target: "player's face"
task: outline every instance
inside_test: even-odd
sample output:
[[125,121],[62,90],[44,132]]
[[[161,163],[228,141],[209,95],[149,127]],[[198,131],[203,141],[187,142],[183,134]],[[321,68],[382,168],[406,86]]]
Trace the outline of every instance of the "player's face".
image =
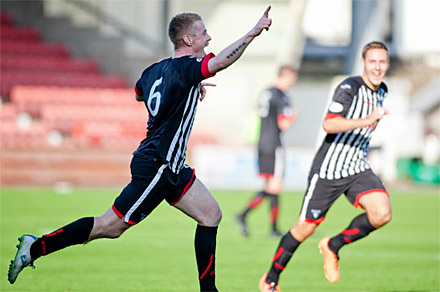
[[204,21],[196,21],[193,25],[193,32],[191,35],[193,42],[192,44],[193,54],[195,57],[200,58],[204,57],[206,54],[204,50],[204,48],[208,46],[211,39],[203,22]]
[[372,89],[377,90],[382,82],[383,78],[388,70],[389,64],[389,59],[387,51],[383,49],[369,49],[365,54],[365,58],[361,58],[361,62],[364,70],[362,76],[362,78],[367,85]]
[[290,70],[286,70],[286,72],[284,72],[286,81],[286,86],[289,88],[293,86],[297,80],[297,73]]

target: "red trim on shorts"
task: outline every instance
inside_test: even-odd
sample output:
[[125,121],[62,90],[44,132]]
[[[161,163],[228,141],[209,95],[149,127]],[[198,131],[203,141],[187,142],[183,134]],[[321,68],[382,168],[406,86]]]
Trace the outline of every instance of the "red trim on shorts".
[[386,191],[382,189],[371,189],[373,190],[368,190],[361,193],[356,196],[356,199],[354,204],[352,205],[356,208],[360,207],[360,208],[364,209],[363,208],[360,204],[359,201],[362,196],[375,192],[380,192],[386,194],[388,197],[389,195],[390,194]]
[[193,173],[192,171],[192,176],[190,180],[186,186],[184,188],[182,193],[179,198],[175,201],[169,204],[172,206],[173,206],[181,200],[181,199],[192,185],[194,181],[195,177],[195,169],[192,169]]
[[216,74],[210,74],[208,67],[208,63],[211,58],[215,57],[215,53],[214,55],[212,52],[210,53],[204,57],[201,68],[202,74],[205,78],[212,77]]
[[325,217],[317,219],[311,219],[305,218],[305,221],[311,223],[319,224],[323,222],[325,219]]
[[[114,205],[112,205],[112,209],[119,218],[123,218],[125,216],[123,215],[118,211]],[[138,223],[129,220],[128,223],[130,225],[135,225]]]
[[327,113],[325,117],[324,116],[324,120],[330,119],[340,116],[338,117],[342,117],[342,116],[341,114],[333,113]]
[[134,90],[137,96],[143,96],[143,93],[138,89],[136,85],[135,84]]
[[269,179],[275,176],[274,175],[273,173],[259,173],[259,176],[265,178],[265,179]]

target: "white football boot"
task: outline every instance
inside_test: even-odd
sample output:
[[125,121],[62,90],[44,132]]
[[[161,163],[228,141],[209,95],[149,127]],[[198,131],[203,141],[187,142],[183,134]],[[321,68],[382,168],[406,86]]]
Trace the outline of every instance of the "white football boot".
[[34,269],[33,261],[30,254],[30,247],[37,239],[35,236],[26,234],[17,239],[21,242],[17,246],[18,250],[16,254],[14,259],[9,266],[8,275],[8,279],[11,284],[15,282],[19,274],[25,267],[30,266]]

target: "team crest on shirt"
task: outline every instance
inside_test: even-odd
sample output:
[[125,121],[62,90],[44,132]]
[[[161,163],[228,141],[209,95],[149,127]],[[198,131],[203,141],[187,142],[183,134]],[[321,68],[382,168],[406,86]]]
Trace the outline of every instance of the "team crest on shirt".
[[334,101],[330,104],[329,109],[329,111],[335,113],[339,113],[343,111],[343,105],[341,103]]
[[312,216],[316,219],[320,216],[321,212],[321,210],[313,209],[311,209]]

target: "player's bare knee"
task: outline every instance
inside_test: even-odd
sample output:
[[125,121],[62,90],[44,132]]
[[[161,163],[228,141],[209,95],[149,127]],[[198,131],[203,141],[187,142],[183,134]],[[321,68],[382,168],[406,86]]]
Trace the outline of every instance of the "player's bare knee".
[[107,236],[106,237],[111,239],[115,239],[120,237],[123,234],[124,230],[119,229],[116,228],[108,230],[107,234],[106,234]]
[[212,219],[211,217],[212,223],[211,221],[213,227],[214,226],[218,226],[222,218],[222,212],[220,208],[216,208],[214,212],[212,212]]
[[199,219],[198,222],[200,225],[205,226],[213,227],[218,226],[222,218],[222,212],[220,208],[219,207],[214,209],[213,209]]
[[384,210],[382,211],[375,212],[375,214],[369,218],[370,222],[373,226],[377,228],[381,227],[391,221],[392,216],[391,212]]
[[298,221],[291,229],[290,231],[293,237],[299,241],[301,242],[308,238],[309,237],[314,234],[315,230],[318,225],[314,223],[310,223],[305,221]]
[[218,226],[219,225],[222,219],[222,212],[220,208],[217,208],[216,213],[215,211],[215,215],[213,219],[213,224],[214,222],[215,226]]

